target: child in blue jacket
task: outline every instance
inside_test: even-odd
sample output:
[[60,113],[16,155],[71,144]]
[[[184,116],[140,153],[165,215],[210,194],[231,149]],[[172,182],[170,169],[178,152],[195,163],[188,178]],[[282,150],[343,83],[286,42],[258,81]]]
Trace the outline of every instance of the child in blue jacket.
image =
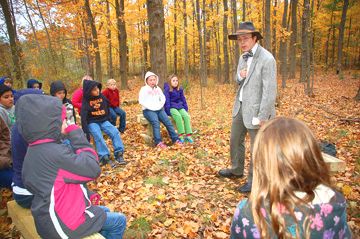
[[192,134],[192,130],[191,125],[190,116],[188,112],[188,107],[186,99],[184,95],[183,87],[180,87],[179,81],[177,76],[174,74],[169,77],[169,82],[164,84],[164,93],[166,98],[165,107],[165,112],[175,120],[180,141],[185,142],[193,143]]

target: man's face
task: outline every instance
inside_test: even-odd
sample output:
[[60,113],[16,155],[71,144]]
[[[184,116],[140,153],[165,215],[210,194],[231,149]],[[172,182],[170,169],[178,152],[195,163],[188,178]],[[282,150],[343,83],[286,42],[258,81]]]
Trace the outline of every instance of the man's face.
[[12,87],[12,83],[11,80],[5,80],[4,85],[5,85],[11,88]]
[[241,48],[242,52],[247,52],[251,50],[256,43],[256,36],[252,36],[252,34],[250,33],[248,34],[237,36],[237,40],[240,48]]
[[1,95],[0,99],[0,103],[7,109],[11,108],[14,104],[14,100],[12,91],[8,91],[6,92],[2,95]]
[[156,82],[157,80],[156,76],[152,75],[153,76],[149,76],[146,81],[149,86],[153,88],[156,86]]
[[65,97],[65,90],[59,90],[61,91],[57,91],[55,94],[55,96],[59,98],[61,100],[63,100]]

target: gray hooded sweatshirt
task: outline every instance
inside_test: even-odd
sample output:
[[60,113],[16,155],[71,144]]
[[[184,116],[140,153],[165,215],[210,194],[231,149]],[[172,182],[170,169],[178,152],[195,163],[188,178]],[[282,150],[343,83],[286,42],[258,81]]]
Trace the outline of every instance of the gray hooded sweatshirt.
[[89,192],[83,184],[93,180],[99,176],[100,170],[96,153],[86,139],[82,130],[75,125],[69,126],[66,131],[74,149],[60,143],[62,120],[62,103],[58,98],[44,95],[25,95],[18,100],[16,110],[18,128],[20,133],[29,144],[23,165],[22,176],[25,187],[34,195],[31,210],[34,218],[37,231],[42,238],[56,239],[61,238],[81,238],[100,231],[106,219],[106,213],[99,207],[91,205]]

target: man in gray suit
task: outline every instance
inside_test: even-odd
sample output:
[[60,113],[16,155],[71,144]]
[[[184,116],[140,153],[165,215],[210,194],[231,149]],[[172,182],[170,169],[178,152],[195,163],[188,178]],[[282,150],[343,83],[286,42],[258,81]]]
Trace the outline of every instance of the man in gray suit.
[[[244,173],[245,151],[245,136],[249,132],[251,143],[251,153],[252,151],[255,137],[259,128],[268,120],[275,117],[275,103],[277,87],[276,72],[276,61],[271,53],[259,45],[258,41],[263,38],[259,31],[256,30],[252,22],[241,22],[238,29],[235,33],[228,36],[230,40],[237,40],[240,47],[243,53],[240,57],[237,69],[236,80],[239,86],[236,96],[232,115],[233,119],[232,122],[230,144],[231,168],[222,169],[218,172],[220,176],[231,178],[242,178]],[[247,182],[237,190],[243,193],[251,192],[252,178],[252,160],[250,157],[250,166],[248,172]]]

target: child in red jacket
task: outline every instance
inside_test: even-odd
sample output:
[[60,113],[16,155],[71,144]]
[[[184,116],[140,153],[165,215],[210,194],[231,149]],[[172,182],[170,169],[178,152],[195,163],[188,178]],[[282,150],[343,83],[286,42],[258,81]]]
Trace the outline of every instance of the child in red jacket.
[[117,114],[120,118],[120,124],[118,130],[122,133],[124,133],[126,126],[126,112],[119,107],[120,103],[119,92],[116,85],[116,81],[113,79],[109,79],[107,82],[107,88],[101,93],[108,99],[109,103],[109,107],[110,121],[113,125],[116,125]]

